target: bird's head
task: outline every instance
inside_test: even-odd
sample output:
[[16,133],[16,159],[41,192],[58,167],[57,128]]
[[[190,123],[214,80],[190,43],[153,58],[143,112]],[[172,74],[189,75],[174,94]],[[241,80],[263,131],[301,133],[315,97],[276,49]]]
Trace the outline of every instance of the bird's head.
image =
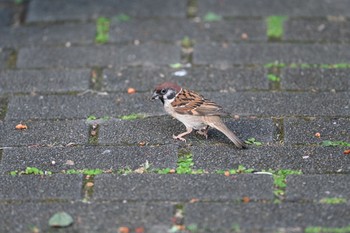
[[165,82],[156,86],[154,90],[151,98],[152,100],[159,99],[161,100],[164,105],[164,101],[169,101],[175,98],[176,95],[181,91],[181,87],[174,83],[170,82]]

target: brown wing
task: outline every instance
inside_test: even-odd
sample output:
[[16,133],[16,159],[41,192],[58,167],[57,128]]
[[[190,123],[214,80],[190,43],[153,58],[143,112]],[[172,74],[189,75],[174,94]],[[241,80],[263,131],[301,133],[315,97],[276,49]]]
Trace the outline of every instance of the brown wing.
[[221,106],[218,105],[214,102],[204,98],[204,97],[192,91],[186,90],[184,90],[178,94],[175,99],[171,104],[177,114],[185,114],[201,116],[207,115],[226,115],[223,111]]

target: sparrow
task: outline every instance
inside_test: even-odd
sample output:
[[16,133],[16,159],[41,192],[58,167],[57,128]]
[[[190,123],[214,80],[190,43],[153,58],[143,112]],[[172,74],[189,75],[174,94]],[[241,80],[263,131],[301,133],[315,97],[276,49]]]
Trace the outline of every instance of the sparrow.
[[153,100],[158,99],[162,102],[166,112],[184,124],[186,128],[186,132],[181,133],[176,136],[174,134],[172,138],[187,142],[183,137],[195,130],[201,135],[208,137],[208,130],[210,126],[220,131],[224,134],[239,148],[246,148],[245,143],[238,138],[222,121],[221,116],[228,115],[223,110],[223,108],[214,102],[205,98],[201,95],[193,91],[182,88],[176,84],[171,82],[165,82],[155,87],[151,99]]

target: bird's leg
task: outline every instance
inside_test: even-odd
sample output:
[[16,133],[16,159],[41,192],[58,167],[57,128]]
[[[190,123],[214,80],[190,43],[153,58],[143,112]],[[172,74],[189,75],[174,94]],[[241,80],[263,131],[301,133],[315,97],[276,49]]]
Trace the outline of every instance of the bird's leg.
[[203,135],[204,135],[207,140],[208,137],[208,133],[207,135],[209,128],[209,126],[206,126],[206,128],[201,129],[197,131],[198,134]]
[[187,140],[182,137],[192,132],[192,128],[186,127],[186,129],[187,131],[176,136],[174,134],[173,137],[174,139],[178,139],[182,141],[187,142],[185,141]]

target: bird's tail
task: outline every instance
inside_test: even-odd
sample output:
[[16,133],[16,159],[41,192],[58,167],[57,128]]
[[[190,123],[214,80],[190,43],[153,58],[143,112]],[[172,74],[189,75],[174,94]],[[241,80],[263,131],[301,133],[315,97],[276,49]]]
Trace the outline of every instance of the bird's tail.
[[238,148],[242,149],[247,147],[246,144],[235,135],[222,121],[221,119],[219,120],[214,122],[210,122],[209,125],[210,126],[214,128],[215,128],[220,131],[228,137]]

